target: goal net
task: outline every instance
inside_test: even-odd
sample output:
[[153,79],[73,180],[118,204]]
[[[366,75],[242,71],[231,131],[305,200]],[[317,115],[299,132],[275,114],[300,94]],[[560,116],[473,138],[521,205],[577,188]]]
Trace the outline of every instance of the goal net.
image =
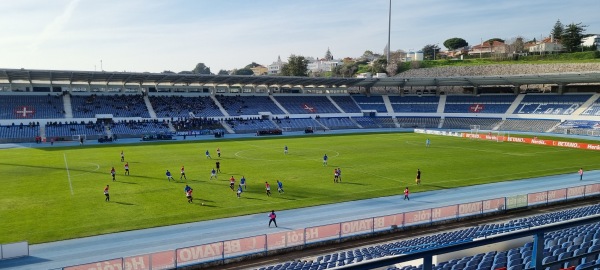
[[[480,125],[470,125],[470,134],[475,135],[475,134],[479,134],[480,128],[481,128]],[[476,139],[479,137],[471,137],[471,139]]]
[[83,141],[86,141],[87,139],[85,134],[81,135],[72,135],[72,140],[75,141],[80,141],[81,138],[83,138]]
[[496,142],[502,142],[506,140],[506,138],[507,132],[503,131],[494,131],[493,133],[495,137]]

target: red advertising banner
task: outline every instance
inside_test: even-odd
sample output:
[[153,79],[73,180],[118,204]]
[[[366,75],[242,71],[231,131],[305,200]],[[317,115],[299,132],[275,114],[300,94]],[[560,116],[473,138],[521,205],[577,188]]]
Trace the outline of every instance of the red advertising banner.
[[405,213],[404,220],[405,227],[406,226],[420,224],[431,222],[431,209],[427,209],[425,210],[421,210],[410,212]]
[[544,204],[547,203],[548,199],[548,195],[546,191],[542,192],[532,193],[530,193],[526,196],[528,196],[528,205]]
[[150,254],[145,254],[147,255],[141,255],[137,256],[127,257],[123,259],[124,264],[124,268],[122,269],[129,270],[148,270],[153,269],[150,263],[151,259],[150,258]]
[[483,206],[483,204],[480,200],[480,202],[475,202],[460,204],[458,207],[458,212],[459,216],[466,216],[470,215],[479,214],[482,212]]
[[377,230],[387,230],[392,228],[392,226],[401,227],[403,224],[404,219],[404,215],[402,212],[401,214],[397,214],[380,217],[374,218],[374,229]]
[[567,195],[567,190],[565,189],[557,189],[559,190],[555,190],[547,191],[548,195],[548,202],[558,201],[561,200],[565,200]]
[[93,263],[78,265],[76,266],[64,267],[63,270],[87,270],[108,269],[123,269],[123,261],[121,258],[117,259],[102,261]]
[[167,251],[154,253],[150,254],[150,256],[152,264],[152,270],[172,269],[175,268],[175,250],[170,250],[172,251]]
[[573,187],[567,188],[567,198],[574,198],[583,197],[585,193],[585,186],[580,186],[576,187]]
[[267,246],[268,250],[272,250],[276,249],[302,245],[304,244],[304,229],[295,229],[297,230],[282,232],[274,233],[267,235]]
[[585,195],[592,195],[600,193],[600,184],[593,184],[591,185],[587,185],[585,189]]
[[368,218],[368,219],[357,220],[346,222],[342,222],[341,225],[341,236],[345,236],[364,233],[368,233],[373,231],[373,222],[374,222],[372,218]]
[[264,235],[257,236],[239,239],[225,241],[223,242],[224,252],[224,257],[232,257],[247,254],[260,252],[264,252],[266,249],[266,236]]
[[489,212],[498,211],[504,209],[505,203],[505,198],[498,198],[496,199],[492,199],[483,201],[483,207],[482,211],[485,212]]
[[306,228],[305,235],[306,243],[322,241],[332,239],[339,238],[340,234],[340,223],[325,225],[316,227]]
[[595,150],[600,151],[600,144],[593,144],[577,142],[570,142],[551,140],[543,140],[535,138],[526,138],[506,136],[498,136],[490,134],[478,134],[462,133],[463,138],[473,138],[486,140],[503,141],[531,144],[543,145],[550,146],[570,148],[580,149]]
[[188,264],[203,262],[215,260],[223,258],[223,242],[215,242],[217,243],[206,244],[197,246],[182,248],[176,250],[177,254],[177,262],[178,266]]
[[432,221],[436,221],[448,219],[452,218],[456,218],[458,213],[458,205],[450,205],[452,206],[447,206],[443,207],[435,208],[431,210],[431,217]]

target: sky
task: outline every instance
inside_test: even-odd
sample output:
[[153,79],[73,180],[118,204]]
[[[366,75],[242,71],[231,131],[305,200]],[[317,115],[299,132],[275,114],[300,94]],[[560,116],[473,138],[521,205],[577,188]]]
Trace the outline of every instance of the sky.
[[[382,54],[387,43],[389,0],[51,0],[0,0],[0,68],[50,69],[56,70],[152,72],[191,70],[200,62],[211,68],[211,72],[241,68],[253,62],[268,66],[280,56],[285,61],[291,54],[309,57],[323,57],[329,47],[335,58],[358,57],[368,50]],[[392,0],[391,50],[417,51],[428,44],[438,44],[444,51],[443,42],[450,38],[459,37],[474,45],[491,38],[509,39],[521,36],[528,40],[548,36],[557,19],[566,24],[580,22],[588,26],[585,33],[600,34],[600,0],[453,0]]]

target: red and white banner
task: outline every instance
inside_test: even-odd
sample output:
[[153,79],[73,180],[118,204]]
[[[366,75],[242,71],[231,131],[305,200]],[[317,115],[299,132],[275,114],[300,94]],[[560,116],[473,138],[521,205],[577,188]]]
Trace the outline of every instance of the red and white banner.
[[505,203],[505,198],[499,198],[495,199],[492,199],[483,201],[483,206],[482,210],[484,213],[487,212],[491,212],[500,210],[504,209]]
[[431,216],[432,221],[436,221],[448,219],[452,218],[456,218],[458,213],[458,206],[456,205],[450,205],[452,206],[448,206],[436,208],[432,209],[431,212],[432,218]]
[[518,143],[533,144],[550,146],[570,148],[580,149],[595,150],[600,150],[600,144],[594,144],[578,142],[569,142],[553,140],[545,140],[534,138],[526,138],[507,136],[498,136],[491,134],[478,134],[462,133],[463,138],[471,138],[487,140],[502,141],[514,142]]
[[249,237],[240,239],[225,241],[224,244],[225,247],[224,252],[224,257],[233,257],[248,254],[266,251],[266,235],[261,235],[259,236]]
[[528,198],[528,205],[544,204],[547,203],[548,199],[548,193],[545,191],[542,192],[532,193],[527,194]]
[[547,192],[548,194],[548,202],[558,201],[563,200],[565,200],[567,195],[567,190],[565,189],[559,189],[557,190],[552,190]]
[[482,212],[483,207],[483,203],[481,202],[470,202],[472,203],[468,203],[460,204],[458,207],[458,212],[459,216],[466,216],[470,215],[479,214]]
[[592,195],[600,193],[600,184],[593,184],[591,185],[587,185],[585,189],[585,196]]
[[183,265],[204,262],[215,260],[223,258],[223,242],[218,242],[214,243],[196,246],[177,249],[177,265]]
[[374,218],[374,229],[377,230],[388,230],[392,228],[392,226],[398,227],[402,227],[403,226],[404,218],[404,213],[399,213],[401,214],[397,214],[380,217]]
[[114,270],[123,269],[123,261],[120,257],[119,259],[108,260],[104,261],[86,264],[78,265],[76,266],[64,267],[63,270],[96,270],[100,269],[105,270],[103,269],[111,270],[116,269]]
[[431,209],[427,209],[425,210],[421,210],[410,212],[405,213],[404,221],[405,226],[413,225],[431,222]]
[[340,234],[340,225],[339,223],[333,224],[321,226],[316,227],[306,228],[305,235],[306,243],[317,242],[332,239],[339,238]]
[[373,222],[374,222],[372,218],[368,218],[368,219],[357,220],[346,222],[342,222],[341,225],[341,236],[345,236],[364,233],[368,233],[373,231]]
[[302,245],[304,244],[304,229],[295,229],[297,230],[267,234],[267,246],[269,250],[271,250]]

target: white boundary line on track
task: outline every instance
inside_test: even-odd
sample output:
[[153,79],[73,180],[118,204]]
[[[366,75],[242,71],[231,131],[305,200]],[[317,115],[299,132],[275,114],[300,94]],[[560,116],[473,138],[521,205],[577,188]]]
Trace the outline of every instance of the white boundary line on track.
[[68,179],[71,195],[74,195],[71,179],[70,172],[68,166],[66,155],[66,153],[63,153],[65,165],[67,173]]

